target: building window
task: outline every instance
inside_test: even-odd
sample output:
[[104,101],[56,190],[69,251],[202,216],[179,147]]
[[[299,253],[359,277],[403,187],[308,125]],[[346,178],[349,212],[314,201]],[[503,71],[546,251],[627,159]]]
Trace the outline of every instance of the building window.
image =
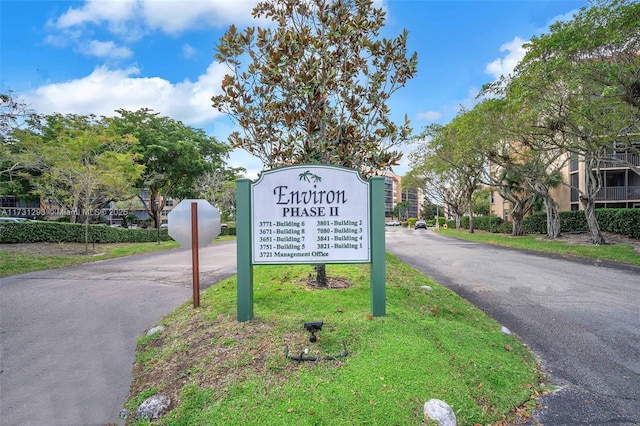
[[578,189],[579,181],[579,176],[578,174],[574,174],[570,176],[570,184],[571,188],[570,201],[573,202],[578,202],[579,200],[579,193]]
[[0,198],[0,207],[17,207],[17,205],[16,198],[12,196],[3,196],[1,197]]
[[579,164],[577,156],[572,156],[571,160],[570,161],[570,172],[574,172],[578,171],[579,167]]
[[173,205],[173,201],[172,199],[168,199],[167,201],[166,199],[165,206],[168,207],[172,207]]

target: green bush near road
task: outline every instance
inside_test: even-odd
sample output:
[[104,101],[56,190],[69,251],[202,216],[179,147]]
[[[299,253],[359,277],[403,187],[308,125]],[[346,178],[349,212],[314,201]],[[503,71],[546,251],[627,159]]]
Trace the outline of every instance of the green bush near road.
[[[595,212],[601,230],[618,234],[624,235],[631,238],[640,238],[640,209],[626,208],[628,209],[596,209]],[[567,211],[560,212],[561,232],[583,232],[588,231],[588,227],[585,215],[583,211]],[[546,221],[546,214],[541,213],[527,217],[523,221],[523,228],[526,233],[537,234],[546,234],[547,230]]]
[[[0,224],[0,244],[47,242],[85,242],[85,224],[57,222],[36,221],[18,223],[4,222]],[[134,229],[128,228],[116,228],[100,225],[89,225],[89,242],[94,243],[155,242],[159,237],[160,241],[172,241],[166,228],[161,228],[159,234],[157,228],[138,228]],[[225,236],[235,236],[235,227],[222,228],[220,235]]]
[[[38,221],[36,222],[12,223],[0,223],[0,243],[6,244],[17,243],[56,242],[85,242],[85,225],[77,223],[49,222]],[[161,241],[171,241],[166,229],[161,229],[158,235],[157,229],[153,228],[141,229],[115,228],[99,225],[89,225],[89,242],[94,243],[152,242],[157,240],[159,236]]]
[[[597,221],[602,231],[624,235],[631,238],[640,238],[640,209],[628,208],[624,209],[595,209]],[[561,232],[588,232],[588,227],[585,216],[584,211],[560,211]],[[474,216],[474,228],[480,230],[496,233],[511,233],[512,226],[511,222],[505,222],[497,216]],[[546,213],[539,213],[523,218],[523,229],[526,234],[547,234]],[[469,217],[464,215],[461,219],[461,228],[469,229]],[[449,220],[447,224],[449,228],[455,228],[455,221]]]

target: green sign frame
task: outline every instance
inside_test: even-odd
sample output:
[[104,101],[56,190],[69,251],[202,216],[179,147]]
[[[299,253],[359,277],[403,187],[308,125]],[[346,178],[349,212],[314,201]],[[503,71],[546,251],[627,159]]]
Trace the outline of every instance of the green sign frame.
[[[253,190],[262,182],[265,175],[276,178],[280,175],[290,183],[292,174],[302,171],[298,176],[305,179],[309,176],[316,176],[316,180],[327,174],[343,175],[347,172],[356,174],[365,186],[367,206],[365,210],[368,215],[368,235],[364,235],[369,250],[367,262],[353,260],[322,262],[302,262],[305,263],[371,263],[371,312],[374,317],[386,316],[386,282],[384,208],[384,177],[377,176],[364,181],[356,170],[343,167],[315,164],[317,165],[295,165],[264,171],[258,180],[240,179],[236,181],[236,226],[237,248],[237,318],[240,323],[253,319],[253,276],[255,236],[251,234],[255,231],[253,216],[254,200]],[[283,258],[282,261],[276,260],[267,262],[271,264],[301,263]],[[325,212],[337,211],[338,206],[325,206]],[[328,201],[325,199],[316,198],[317,203]],[[316,211],[320,211],[320,205],[315,205]],[[279,204],[283,204],[281,191]],[[264,208],[264,200],[259,207]],[[336,202],[340,197],[333,197]],[[274,189],[274,195],[278,195]]]

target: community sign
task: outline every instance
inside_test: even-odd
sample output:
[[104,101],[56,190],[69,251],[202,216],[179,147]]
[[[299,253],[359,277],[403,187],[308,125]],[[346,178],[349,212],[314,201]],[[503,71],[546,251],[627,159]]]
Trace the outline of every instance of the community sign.
[[331,166],[313,165],[287,167],[263,172],[258,180],[252,186],[252,264],[325,263],[370,263],[369,222],[370,218],[369,183],[363,180],[356,170]]

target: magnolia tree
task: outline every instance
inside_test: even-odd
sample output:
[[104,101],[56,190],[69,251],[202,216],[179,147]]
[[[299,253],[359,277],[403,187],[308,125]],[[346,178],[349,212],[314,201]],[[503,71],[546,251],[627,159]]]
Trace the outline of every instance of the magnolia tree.
[[[416,74],[417,54],[407,55],[407,31],[392,39],[380,37],[386,15],[382,8],[374,8],[372,0],[269,0],[258,3],[253,12],[254,18],[270,20],[271,24],[261,27],[250,27],[240,31],[233,26],[220,38],[215,59],[229,66],[230,73],[223,78],[221,94],[212,97],[213,107],[228,115],[237,123],[239,130],[229,136],[231,146],[244,149],[258,158],[269,168],[299,163],[322,163],[351,167],[359,170],[366,176],[374,175],[397,165],[402,155],[398,147],[408,139],[411,131],[407,117],[399,125],[393,121],[387,103],[392,95]],[[325,285],[324,268],[319,268],[318,282]]]

